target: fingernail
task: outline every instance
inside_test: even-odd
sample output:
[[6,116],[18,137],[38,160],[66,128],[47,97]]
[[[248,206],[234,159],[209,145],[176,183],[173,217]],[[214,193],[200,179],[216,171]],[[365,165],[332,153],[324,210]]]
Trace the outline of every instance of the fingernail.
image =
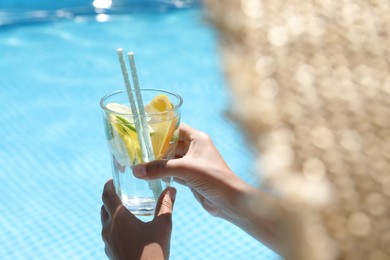
[[167,192],[167,193],[170,197],[172,201],[174,201],[176,196],[176,189],[172,188],[170,188]]
[[133,167],[133,173],[136,177],[141,178],[146,176],[147,175],[146,168],[144,165],[137,165]]

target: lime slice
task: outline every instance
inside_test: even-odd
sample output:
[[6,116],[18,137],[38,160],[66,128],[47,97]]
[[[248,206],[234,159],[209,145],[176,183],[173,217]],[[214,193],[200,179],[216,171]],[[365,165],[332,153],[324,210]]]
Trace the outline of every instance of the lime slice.
[[[135,131],[128,127],[120,121],[116,115],[110,115],[110,123],[113,129],[114,135],[114,139],[121,139],[114,142],[115,144],[119,144],[123,142],[130,160],[131,164],[137,163],[135,161],[140,161],[141,155],[141,150],[139,144],[137,135]],[[122,154],[123,148],[117,145],[116,147],[113,147],[113,150],[117,150],[115,152]]]
[[119,122],[122,123],[123,126],[129,130],[126,131],[130,130],[131,132],[135,132],[136,134],[136,129],[134,125],[135,124],[133,124],[128,121],[123,117],[118,115],[114,115]]
[[[127,128],[126,131],[136,132],[136,128],[134,122],[134,120],[132,116],[132,112],[130,108],[124,105],[117,103],[108,103],[106,106],[108,109],[114,112],[120,113],[121,115],[116,114],[111,116],[115,116],[118,120],[120,122]],[[155,130],[149,125],[148,124],[149,134],[152,135],[155,133]],[[150,119],[148,116],[146,118],[149,123]]]
[[111,111],[123,114],[132,114],[132,113],[131,109],[127,106],[117,103],[109,103],[105,106]]

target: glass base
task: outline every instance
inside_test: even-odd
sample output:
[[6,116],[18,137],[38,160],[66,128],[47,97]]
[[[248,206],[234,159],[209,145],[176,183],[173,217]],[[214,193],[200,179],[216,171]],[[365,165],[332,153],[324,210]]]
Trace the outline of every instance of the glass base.
[[155,212],[156,200],[153,198],[122,198],[122,202],[125,207],[132,213],[137,216],[153,216]]

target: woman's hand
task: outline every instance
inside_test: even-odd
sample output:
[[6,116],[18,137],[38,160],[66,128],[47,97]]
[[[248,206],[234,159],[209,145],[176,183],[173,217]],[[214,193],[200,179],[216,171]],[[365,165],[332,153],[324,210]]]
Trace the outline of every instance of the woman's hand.
[[112,180],[105,184],[102,197],[103,203],[101,210],[102,232],[102,237],[105,244],[105,252],[110,259],[149,259],[156,260],[169,258],[170,239],[172,228],[172,212],[176,191],[174,188],[168,188],[162,193],[158,201],[154,218],[151,222],[145,223],[140,220],[124,207],[121,202],[115,191]]
[[156,179],[170,176],[174,177],[175,181],[189,187],[193,193],[195,197],[210,214],[221,217],[231,213],[231,205],[232,199],[242,191],[253,190],[250,186],[237,177],[228,166],[218,151],[208,135],[193,128],[185,124],[181,124],[179,141],[176,150],[175,159],[169,160],[159,160],[135,166],[133,170],[135,176],[144,179]]
[[[220,217],[236,225],[260,241],[277,251],[280,251],[283,234],[278,228],[280,220],[266,217],[256,214],[256,210],[260,208],[271,208],[277,205],[274,198],[263,192],[250,186],[232,172],[220,154],[208,135],[193,128],[185,124],[181,124],[179,141],[176,151],[176,159],[168,160],[158,160],[143,164],[138,165],[133,168],[133,172],[136,177],[144,179],[156,179],[171,176],[178,182],[190,188],[196,198],[207,212],[213,215]],[[251,203],[255,200],[255,204]]]

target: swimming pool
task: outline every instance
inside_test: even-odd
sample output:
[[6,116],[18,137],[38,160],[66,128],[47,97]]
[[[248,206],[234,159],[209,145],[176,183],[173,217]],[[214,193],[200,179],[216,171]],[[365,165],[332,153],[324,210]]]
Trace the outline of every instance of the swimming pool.
[[[210,134],[233,170],[246,181],[256,185],[251,166],[253,156],[246,146],[238,127],[224,117],[224,110],[229,104],[229,97],[225,90],[225,83],[221,73],[214,34],[203,21],[201,8],[143,8],[109,15],[67,10],[72,15],[57,17],[58,12],[52,12],[37,19],[15,19],[0,28],[0,123],[0,170],[0,259],[106,259],[101,238],[100,210],[102,186],[111,175],[110,164],[104,134],[99,101],[104,94],[124,88],[115,51],[118,46],[135,52],[140,82],[143,87],[165,88],[180,93],[184,98],[183,121]],[[234,226],[219,219],[209,216],[196,201],[189,190],[176,184],[178,191],[173,218],[174,225],[171,248],[171,259],[280,259],[277,255]]]

